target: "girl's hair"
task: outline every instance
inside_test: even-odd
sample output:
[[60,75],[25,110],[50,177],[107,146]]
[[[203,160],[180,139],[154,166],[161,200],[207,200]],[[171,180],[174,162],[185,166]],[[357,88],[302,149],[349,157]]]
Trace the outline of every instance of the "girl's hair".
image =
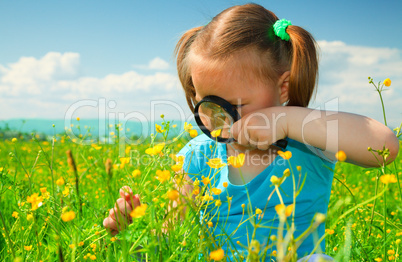
[[259,71],[257,75],[264,81],[277,81],[280,75],[290,70],[288,99],[287,106],[308,106],[310,100],[315,89],[318,72],[318,60],[316,50],[316,44],[310,33],[300,27],[292,25],[288,26],[286,30],[290,37],[290,41],[282,40],[274,34],[273,25],[278,18],[274,13],[257,4],[248,4],[240,6],[234,6],[225,10],[212,19],[210,23],[205,26],[193,28],[185,33],[176,45],[175,53],[177,57],[177,66],[179,78],[184,89],[188,105],[193,112],[196,102],[195,89],[192,82],[191,69],[191,54],[199,55],[211,62],[226,62],[242,51],[249,52]]

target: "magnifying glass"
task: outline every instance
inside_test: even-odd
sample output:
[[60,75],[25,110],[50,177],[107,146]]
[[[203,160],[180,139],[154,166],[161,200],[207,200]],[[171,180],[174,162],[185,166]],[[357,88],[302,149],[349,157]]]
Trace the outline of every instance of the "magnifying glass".
[[[209,137],[214,140],[216,139],[219,142],[226,143],[230,143],[235,141],[230,131],[233,124],[241,118],[235,106],[234,106],[224,99],[220,97],[216,96],[205,96],[200,102],[196,104],[194,111],[195,119],[200,129]],[[287,140],[282,139],[277,141],[272,144],[285,150],[287,144]]]

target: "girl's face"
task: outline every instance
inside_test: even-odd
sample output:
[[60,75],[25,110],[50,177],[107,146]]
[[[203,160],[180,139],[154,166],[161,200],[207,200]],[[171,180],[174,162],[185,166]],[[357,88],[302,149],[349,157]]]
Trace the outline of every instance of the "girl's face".
[[197,59],[197,62],[191,62],[191,72],[192,80],[196,93],[196,100],[199,101],[206,96],[211,95],[218,96],[226,100],[236,107],[241,117],[258,110],[270,107],[282,105],[288,99],[283,94],[284,91],[282,81],[275,84],[267,81],[263,81],[255,74],[251,68],[244,64],[244,60],[238,55],[233,59],[233,63],[228,62],[224,67],[215,66],[212,68],[206,66],[204,61]]

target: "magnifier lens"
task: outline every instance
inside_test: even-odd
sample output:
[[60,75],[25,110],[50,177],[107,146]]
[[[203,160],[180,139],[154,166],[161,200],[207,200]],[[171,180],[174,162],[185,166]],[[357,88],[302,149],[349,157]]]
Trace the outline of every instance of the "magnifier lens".
[[200,104],[198,110],[199,116],[202,122],[206,129],[214,135],[219,134],[217,137],[219,138],[227,139],[231,137],[230,133],[230,129],[234,122],[235,122],[233,118],[224,108],[217,104],[213,102],[204,102]]

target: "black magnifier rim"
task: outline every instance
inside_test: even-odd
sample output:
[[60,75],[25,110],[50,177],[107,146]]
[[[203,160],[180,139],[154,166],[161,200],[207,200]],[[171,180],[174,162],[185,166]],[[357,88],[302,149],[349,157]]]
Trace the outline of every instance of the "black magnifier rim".
[[234,122],[238,121],[241,118],[238,112],[234,106],[224,99],[220,97],[211,95],[205,97],[199,102],[196,105],[194,109],[194,116],[197,123],[199,127],[203,132],[205,134],[212,139],[219,141],[217,142],[226,143],[230,143],[236,141],[232,138],[212,137],[211,133],[210,132],[205,126],[202,122],[198,112],[201,104],[207,102],[211,102],[217,104],[223,108],[233,119]]

